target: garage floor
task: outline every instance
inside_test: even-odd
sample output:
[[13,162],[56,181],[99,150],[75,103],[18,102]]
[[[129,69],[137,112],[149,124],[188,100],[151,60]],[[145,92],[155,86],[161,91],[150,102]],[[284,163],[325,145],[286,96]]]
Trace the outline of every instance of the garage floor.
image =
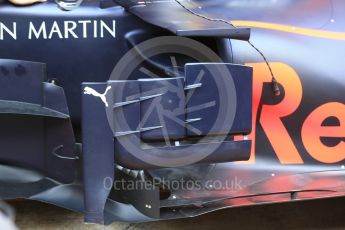
[[17,215],[17,226],[21,229],[35,229],[40,230],[61,229],[71,229],[75,230],[84,229],[112,229],[127,230],[146,229],[155,230],[176,229],[180,230],[189,229],[234,229],[238,230],[247,229],[263,230],[276,229],[282,230],[287,229],[345,229],[345,198],[334,198],[322,200],[297,202],[292,203],[278,204],[230,209],[188,220],[168,221],[164,221],[152,223],[136,224],[115,223],[107,227],[91,225],[84,225],[82,215],[78,214],[56,207],[31,201],[16,201],[9,203],[16,209]]

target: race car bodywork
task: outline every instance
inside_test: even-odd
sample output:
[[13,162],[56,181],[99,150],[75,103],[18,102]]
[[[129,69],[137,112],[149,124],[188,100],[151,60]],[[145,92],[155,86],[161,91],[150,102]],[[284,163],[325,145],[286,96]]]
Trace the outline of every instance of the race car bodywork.
[[0,199],[26,198],[52,204],[85,214],[85,222],[109,224],[113,221],[139,222],[191,217],[230,207],[344,195],[345,189],[345,103],[342,59],[345,49],[344,13],[345,3],[340,0],[313,0],[294,1],[245,0],[153,1],[100,0],[86,1],[70,12],[63,9],[69,1],[50,2],[23,7],[14,6],[6,2],[0,4]]

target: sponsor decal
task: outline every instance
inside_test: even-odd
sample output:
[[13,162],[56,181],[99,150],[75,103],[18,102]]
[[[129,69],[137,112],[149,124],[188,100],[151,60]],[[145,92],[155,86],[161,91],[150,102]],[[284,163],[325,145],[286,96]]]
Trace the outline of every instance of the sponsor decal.
[[[300,78],[294,69],[288,65],[283,63],[271,63],[272,68],[278,81],[284,89],[285,94],[283,99],[279,103],[271,105],[263,104],[259,115],[259,108],[262,96],[263,88],[263,84],[271,81],[271,77],[266,65],[262,63],[247,64],[253,67],[254,71],[253,91],[253,119],[252,117],[253,130],[249,137],[253,141],[251,158],[248,163],[255,163],[255,149],[257,122],[260,124],[281,164],[304,164],[302,157],[286,127],[282,120],[283,118],[294,114],[301,105],[303,94],[303,88]],[[304,120],[301,130],[301,138],[304,146],[308,154],[317,161],[323,163],[337,163],[345,160],[345,104],[340,102],[329,102],[314,109]],[[326,145],[322,142],[322,138],[336,138],[338,141],[330,147]],[[338,120],[338,125],[325,125],[324,120],[331,118]]]
[[20,23],[18,22],[5,23],[0,21],[0,40],[10,39],[15,40],[19,39],[19,30],[24,30],[25,38],[31,40],[36,40],[40,39],[44,40],[57,39],[77,39],[98,38],[102,38],[109,37],[116,38],[116,21],[114,20],[107,21],[103,20],[66,20],[64,21],[55,21],[45,22],[47,21],[35,22],[29,21]]
[[90,87],[85,87],[84,90],[84,94],[88,95],[92,95],[92,96],[100,98],[107,108],[109,106],[107,101],[106,96],[108,92],[112,87],[110,86],[108,86],[103,94],[100,93]]

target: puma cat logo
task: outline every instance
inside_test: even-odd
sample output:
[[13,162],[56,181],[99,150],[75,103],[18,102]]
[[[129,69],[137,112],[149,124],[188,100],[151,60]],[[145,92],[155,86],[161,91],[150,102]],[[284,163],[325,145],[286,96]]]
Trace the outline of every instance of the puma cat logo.
[[111,88],[111,86],[108,86],[103,94],[101,94],[95,90],[90,87],[85,87],[84,90],[84,94],[91,95],[97,97],[99,97],[105,105],[107,107],[109,106],[106,98],[106,95]]

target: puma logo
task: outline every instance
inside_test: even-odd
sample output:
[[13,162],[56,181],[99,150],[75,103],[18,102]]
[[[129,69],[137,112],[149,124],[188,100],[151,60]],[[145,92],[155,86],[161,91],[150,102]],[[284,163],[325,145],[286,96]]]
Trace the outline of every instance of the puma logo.
[[106,95],[111,88],[111,86],[108,86],[103,94],[98,93],[97,91],[89,87],[85,87],[84,90],[84,94],[91,95],[97,97],[99,97],[105,105],[107,107],[109,106],[106,98]]

